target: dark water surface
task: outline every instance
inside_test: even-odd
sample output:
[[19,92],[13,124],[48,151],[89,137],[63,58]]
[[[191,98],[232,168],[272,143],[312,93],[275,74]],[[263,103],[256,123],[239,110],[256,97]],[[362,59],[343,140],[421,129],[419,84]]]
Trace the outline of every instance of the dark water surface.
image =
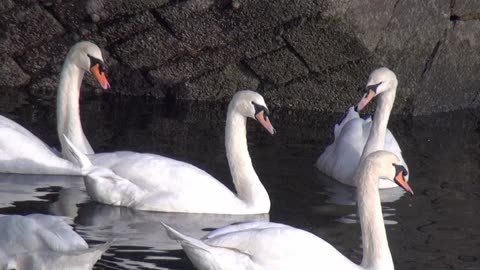
[[[159,222],[166,222],[180,231],[195,237],[203,236],[208,230],[236,222],[251,220],[269,220],[284,223],[312,232],[326,240],[354,261],[360,262],[362,250],[353,189],[335,182],[318,172],[312,164],[332,138],[331,127],[342,115],[301,111],[273,110],[272,122],[279,133],[272,137],[253,121],[248,122],[248,140],[253,163],[260,178],[269,192],[272,202],[271,215],[247,216],[198,215],[145,212],[93,203],[89,200],[80,177],[0,175],[0,214],[18,214],[41,213],[67,216],[77,232],[91,244],[113,241],[113,245],[96,265],[94,269],[194,269],[176,242],[169,240]],[[389,126],[399,142],[410,169],[411,184],[416,196],[408,196],[398,189],[382,191],[384,213],[389,243],[397,269],[480,269],[480,117],[479,110],[441,114],[425,117],[392,117]],[[82,102],[82,120],[85,132],[96,151],[127,150],[157,153],[195,164],[232,187],[223,143],[226,105],[198,103],[168,105],[136,98],[123,99],[104,96],[100,98],[90,98]],[[15,107],[1,100],[1,113],[24,125],[50,145],[58,145],[55,124],[55,110],[51,104]]]

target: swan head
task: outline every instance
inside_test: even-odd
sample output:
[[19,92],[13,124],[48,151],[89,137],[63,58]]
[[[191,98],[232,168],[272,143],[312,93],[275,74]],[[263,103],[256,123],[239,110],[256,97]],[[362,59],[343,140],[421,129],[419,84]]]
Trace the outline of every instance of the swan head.
[[389,91],[396,88],[398,84],[397,78],[394,72],[384,66],[373,71],[370,75],[366,86],[366,90],[364,95],[356,107],[357,112],[362,110],[374,97],[379,95],[384,92]]
[[394,154],[390,152],[381,150],[381,151],[373,152],[366,157],[365,162],[366,164],[370,164],[374,167],[378,169],[379,174],[379,178],[389,179],[395,183],[406,191],[413,195],[414,192],[405,179],[408,174],[407,170],[401,163],[400,159]]
[[82,41],[77,43],[71,48],[67,57],[69,60],[79,68],[85,71],[93,73],[104,90],[110,88],[110,85],[106,77],[105,71],[106,67],[103,58],[101,50],[98,46],[91,42],[86,41]]
[[270,114],[266,104],[263,97],[259,93],[249,90],[241,90],[236,93],[233,97],[229,105],[229,111],[235,111],[245,117],[251,118],[256,120],[272,135],[276,133],[269,119]]

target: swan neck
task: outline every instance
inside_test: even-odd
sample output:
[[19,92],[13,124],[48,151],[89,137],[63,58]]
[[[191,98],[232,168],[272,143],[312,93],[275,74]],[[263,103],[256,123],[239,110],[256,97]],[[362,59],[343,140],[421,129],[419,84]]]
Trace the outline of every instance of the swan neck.
[[268,212],[270,208],[270,200],[267,192],[256,173],[253,167],[251,159],[248,150],[246,131],[246,117],[237,112],[232,105],[229,105],[227,116],[225,144],[228,161],[234,185],[236,189],[238,197],[241,200],[250,208],[254,208],[260,211]]
[[363,253],[362,266],[366,269],[394,269],[393,262],[388,243],[382,212],[378,184],[379,174],[377,168],[372,163],[367,161],[362,164],[356,178],[358,180],[357,187],[357,191],[358,209],[362,235]]
[[376,108],[372,122],[372,126],[362,155],[362,159],[369,155],[369,154],[379,150],[384,150],[385,137],[388,123],[391,112],[395,98],[396,90],[396,86],[394,88],[383,93],[379,95]]
[[57,92],[57,130],[62,146],[62,154],[65,158],[66,153],[64,152],[66,148],[61,137],[64,133],[84,154],[92,154],[93,151],[85,136],[81,125],[79,104],[80,88],[85,71],[72,63],[72,57],[68,55],[61,72],[59,86]]

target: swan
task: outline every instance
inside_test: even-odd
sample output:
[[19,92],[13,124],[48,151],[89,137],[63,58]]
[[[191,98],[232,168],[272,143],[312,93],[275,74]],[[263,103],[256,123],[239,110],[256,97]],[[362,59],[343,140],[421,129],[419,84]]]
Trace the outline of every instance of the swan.
[[82,167],[87,192],[92,199],[99,202],[112,205],[129,207],[142,210],[172,212],[247,215],[268,213],[270,209],[270,200],[267,192],[253,168],[251,159],[249,155],[246,136],[246,124],[247,118],[256,119],[272,136],[275,131],[268,117],[269,112],[262,96],[254,91],[244,90],[236,93],[229,104],[225,132],[226,153],[233,181],[237,193],[235,194],[213,177],[204,171],[190,164],[158,155],[124,151],[91,155],[86,156],[68,136],[61,138],[69,159]]
[[[67,55],[61,71],[60,80],[57,96],[57,115],[58,129],[63,133],[68,134],[74,143],[78,143],[81,150],[87,153],[94,153],[87,141],[82,129],[79,116],[79,94],[81,82],[86,71],[93,73],[103,88],[107,90],[110,86],[106,78],[104,71],[105,67],[100,48],[93,43],[84,41],[76,44],[72,47]],[[34,174],[67,175],[80,175],[80,169],[61,157],[32,133],[15,122],[3,116],[0,116],[0,172],[5,173]]]
[[32,214],[25,216],[13,215],[0,217],[0,269],[35,270],[46,269],[44,270],[77,269],[92,269],[95,263],[108,248],[110,244],[99,245],[95,247],[89,248],[87,243],[66,223],[62,217],[39,214]]
[[236,269],[244,269],[259,270],[274,269],[278,270],[287,269],[380,269],[385,270],[394,268],[392,257],[389,248],[382,213],[378,187],[379,177],[388,179],[412,194],[414,193],[404,178],[407,173],[406,169],[399,164],[400,160],[392,153],[384,151],[373,152],[362,160],[354,178],[358,179],[357,199],[363,243],[363,257],[361,265],[357,265],[348,259],[327,242],[311,233],[283,224],[263,222],[255,222],[233,225],[216,230],[199,240],[182,234],[164,223],[168,235],[179,242],[189,258],[196,267],[201,270]]
[[[400,158],[400,164],[409,169],[402,156],[401,150],[396,140],[391,132],[387,128],[389,118],[395,98],[398,82],[395,73],[387,68],[383,67],[375,70],[370,74],[366,88],[367,91],[360,101],[357,106],[349,108],[341,122],[334,127],[334,142],[325,149],[316,162],[316,167],[322,172],[336,180],[348,185],[355,186],[356,183],[353,177],[356,168],[362,158],[375,151],[384,150],[394,153]],[[374,116],[373,118],[363,119],[358,114],[376,95],[378,100]],[[379,189],[396,187],[395,183],[392,182],[387,179],[380,179]]]

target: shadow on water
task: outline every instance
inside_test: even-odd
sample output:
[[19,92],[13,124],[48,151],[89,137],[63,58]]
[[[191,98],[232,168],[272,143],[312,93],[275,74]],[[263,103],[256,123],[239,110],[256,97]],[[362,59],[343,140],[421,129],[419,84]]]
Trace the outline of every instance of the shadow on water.
[[[85,192],[82,179],[78,177],[0,175],[0,214],[44,213],[67,216],[77,232],[91,244],[113,240],[113,245],[96,265],[94,269],[194,269],[177,244],[166,237],[160,222],[165,222],[193,237],[200,237],[212,229],[232,223],[250,220],[269,220],[284,223],[307,230],[325,239],[357,263],[361,260],[361,239],[356,213],[354,189],[337,183],[316,170],[313,165],[320,153],[332,139],[331,128],[341,115],[303,111],[273,110],[272,122],[279,133],[272,137],[251,120],[248,124],[248,140],[253,163],[272,200],[272,208],[269,216],[245,216],[197,215],[145,212],[91,202]],[[480,258],[478,254],[480,239],[480,188],[477,182],[480,171],[480,135],[479,124],[480,114],[478,110],[449,113],[415,118],[392,116],[389,126],[399,142],[410,169],[411,184],[416,196],[407,196],[399,188],[382,192],[383,207],[390,247],[397,269],[478,269]],[[138,98],[122,99],[106,96],[82,101],[82,122],[88,138],[97,151],[128,150],[161,154],[192,163],[205,170],[232,188],[223,142],[226,105],[209,103],[181,103],[171,106]],[[32,131],[50,145],[58,146],[55,124],[55,111],[52,105],[39,107],[25,106],[15,108],[3,109],[4,113]]]

